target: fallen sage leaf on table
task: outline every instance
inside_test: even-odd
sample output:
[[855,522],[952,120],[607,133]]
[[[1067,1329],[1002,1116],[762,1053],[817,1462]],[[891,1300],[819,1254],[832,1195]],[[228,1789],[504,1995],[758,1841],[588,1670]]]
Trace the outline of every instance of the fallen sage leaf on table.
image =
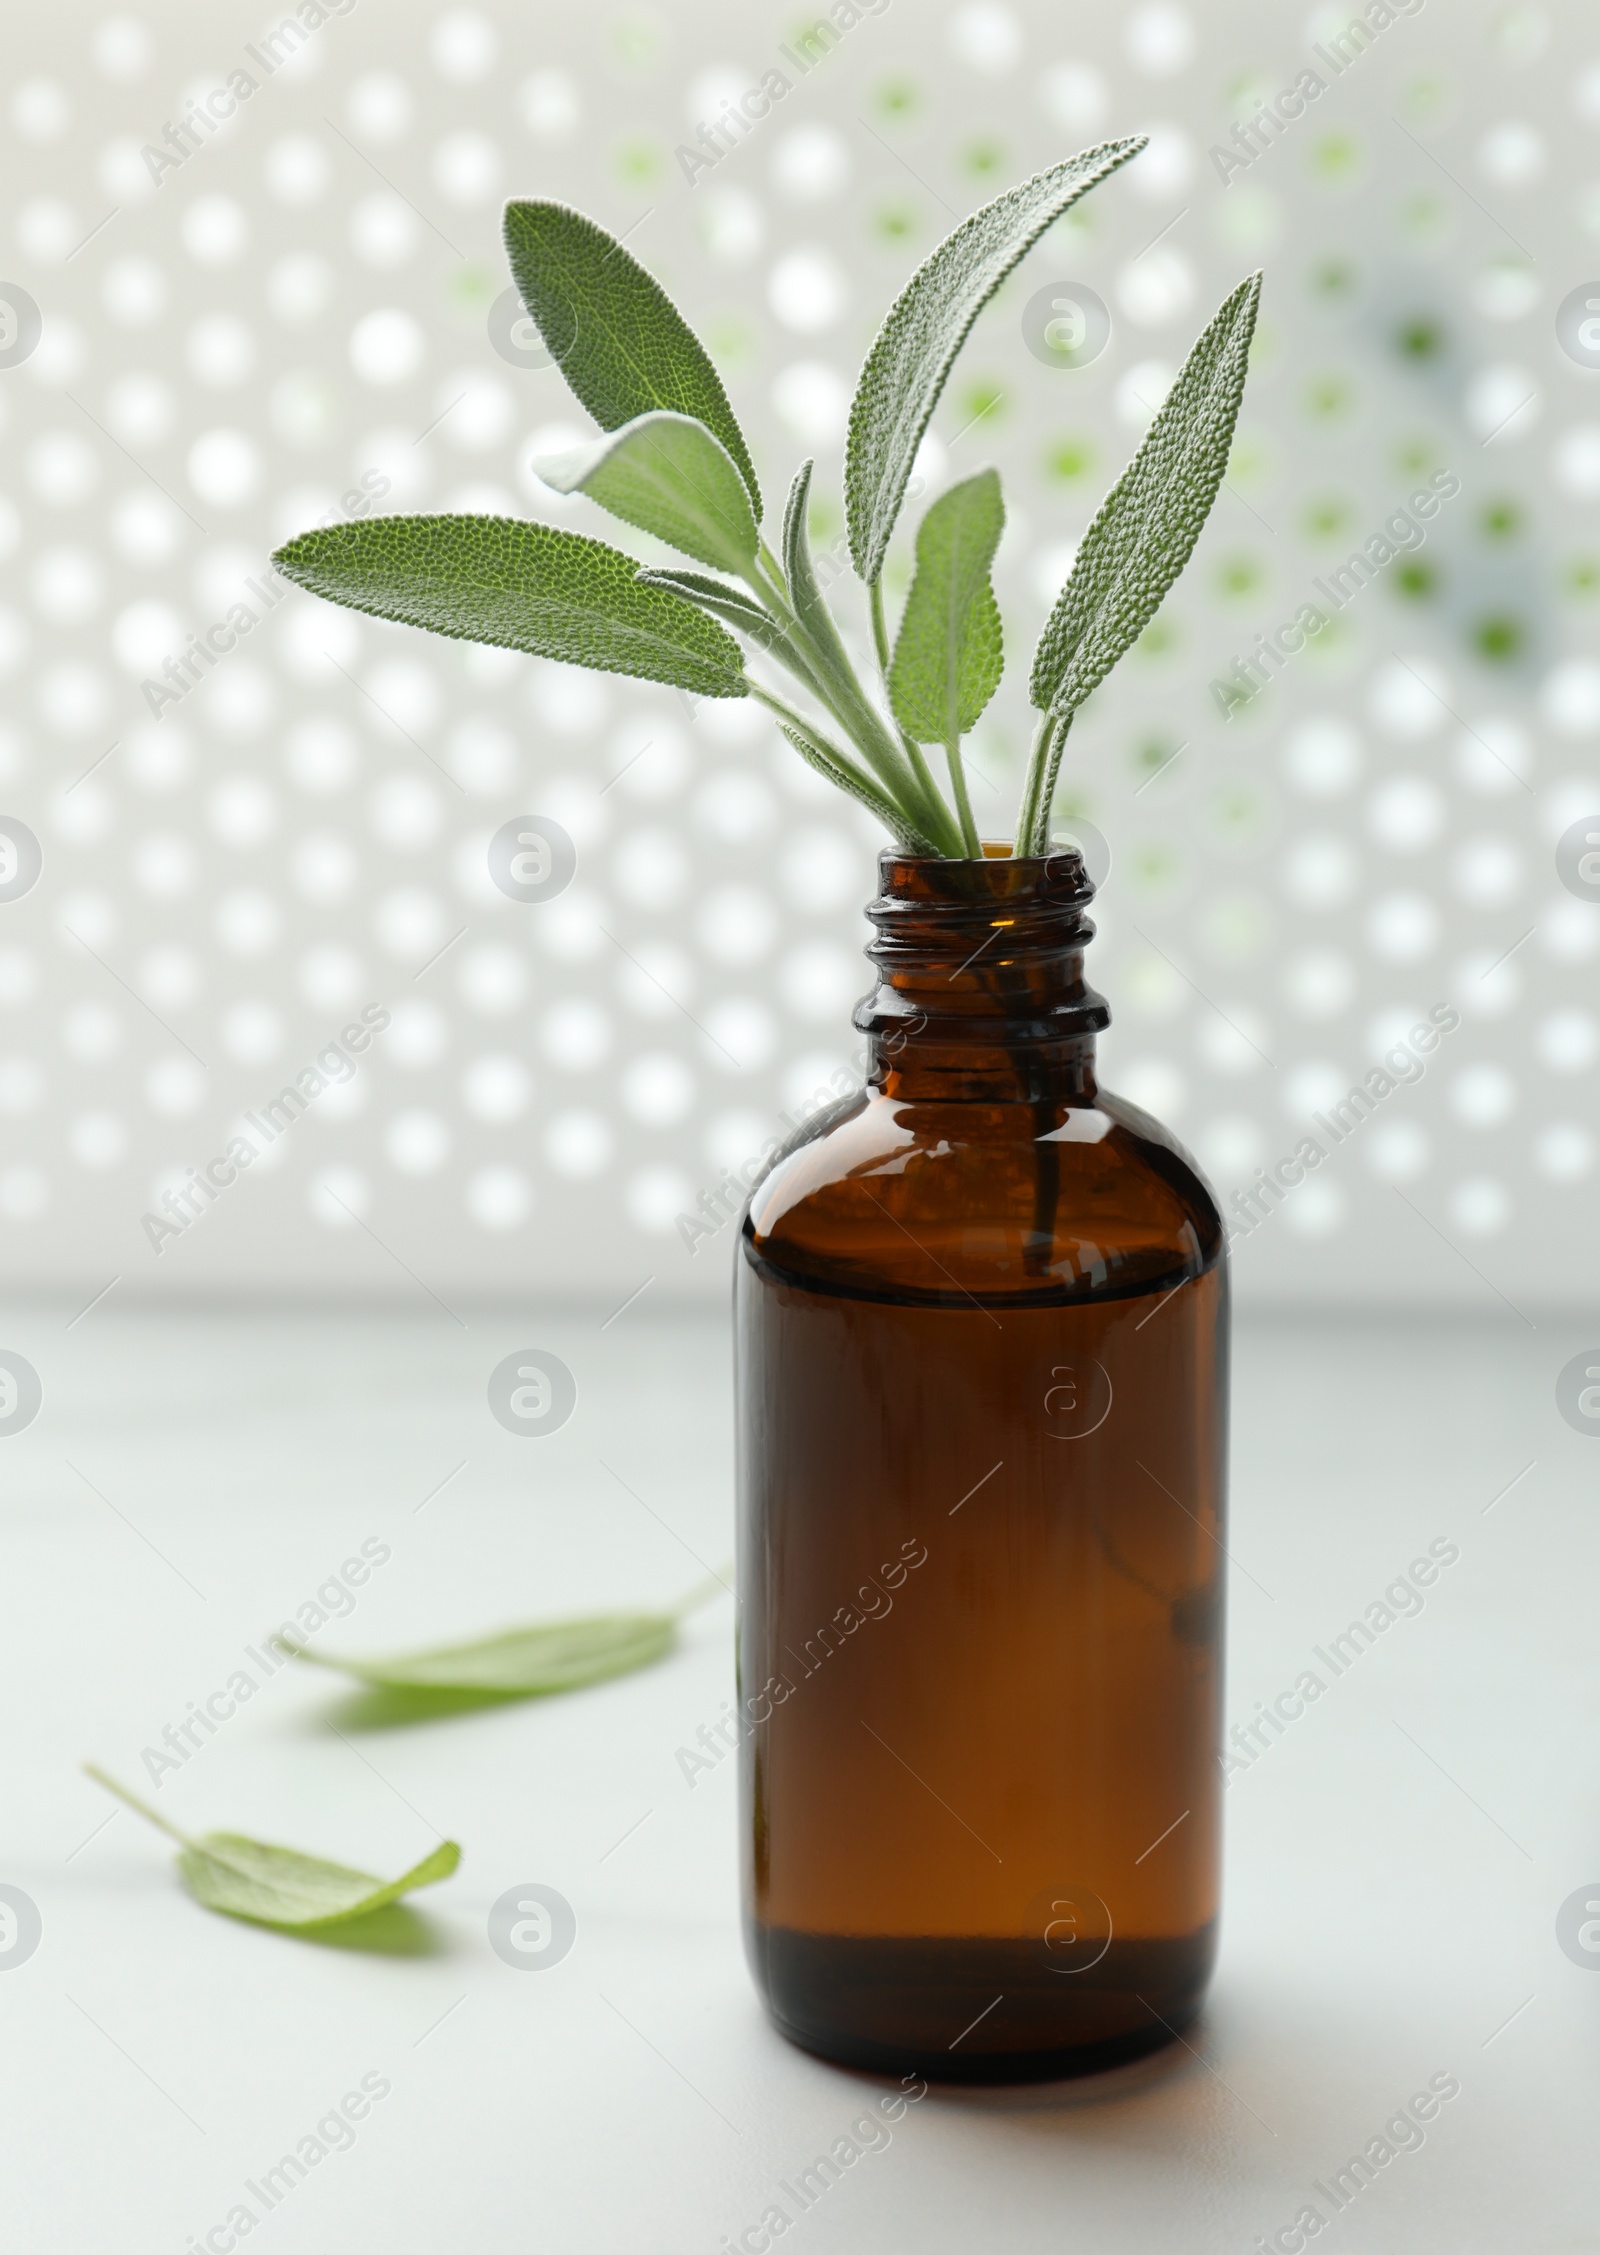
[[452,1693],[484,1699],[549,1695],[636,1670],[674,1649],[683,1617],[727,1587],[721,1576],[710,1576],[670,1610],[583,1616],[502,1630],[483,1639],[393,1656],[365,1659],[314,1651],[284,1642],[296,1658],[347,1674],[378,1690],[405,1693]]
[[192,1840],[94,1764],[84,1764],[86,1773],[179,1844],[178,1866],[188,1889],[204,1908],[253,1922],[291,1930],[315,1931],[370,1915],[414,1890],[452,1875],[461,1860],[459,1844],[446,1840],[398,1879],[386,1882],[364,1872],[236,1834],[215,1831]]

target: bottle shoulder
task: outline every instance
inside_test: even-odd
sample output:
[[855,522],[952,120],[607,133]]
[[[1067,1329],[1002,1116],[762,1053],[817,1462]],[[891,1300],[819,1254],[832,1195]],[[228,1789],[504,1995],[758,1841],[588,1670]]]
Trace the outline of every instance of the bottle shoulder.
[[751,1194],[740,1228],[746,1257],[765,1271],[815,1285],[945,1302],[973,1298],[1093,1298],[1162,1289],[1225,1259],[1224,1231],[1214,1195],[1191,1156],[1168,1129],[1123,1098],[1100,1089],[1040,1113],[1027,1105],[895,1100],[871,1091],[842,1102],[807,1123],[779,1152]]

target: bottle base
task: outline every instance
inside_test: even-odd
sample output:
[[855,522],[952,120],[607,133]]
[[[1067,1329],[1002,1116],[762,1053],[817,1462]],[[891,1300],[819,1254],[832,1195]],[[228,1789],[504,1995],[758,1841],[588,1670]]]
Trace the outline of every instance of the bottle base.
[[1035,1944],[982,1937],[892,1938],[820,1935],[759,1926],[749,1932],[750,1955],[772,2019],[786,2038],[824,2059],[859,2070],[950,2083],[1008,2083],[1062,2079],[1118,2066],[1165,2046],[1191,2024],[1200,2009],[1214,1956],[1215,1928],[1173,1940],[1113,1940],[1095,1966],[1065,1974],[1042,1962]]

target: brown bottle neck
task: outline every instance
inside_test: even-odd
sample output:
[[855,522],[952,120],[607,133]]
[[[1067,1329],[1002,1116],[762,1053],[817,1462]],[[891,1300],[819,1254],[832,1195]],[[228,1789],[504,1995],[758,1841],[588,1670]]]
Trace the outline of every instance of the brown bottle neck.
[[1094,891],[1076,851],[1064,850],[1039,859],[929,860],[886,852],[880,856],[880,895],[866,911],[877,935],[865,951],[878,970],[878,987],[856,1010],[853,1023],[869,1040],[868,1085],[884,1095],[912,1100],[1044,1103],[1078,1101],[1094,1094],[1095,1034],[1110,1022],[1108,1006],[1083,979],[1083,954],[1095,930],[1084,913]]

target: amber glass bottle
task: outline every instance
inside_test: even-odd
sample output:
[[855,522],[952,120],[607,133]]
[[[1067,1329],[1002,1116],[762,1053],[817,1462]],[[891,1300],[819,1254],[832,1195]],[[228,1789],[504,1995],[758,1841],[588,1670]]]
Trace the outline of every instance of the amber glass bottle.
[[866,2068],[965,2081],[1053,2076],[1105,2065],[1163,2043],[1196,2013],[1213,1961],[1218,1894],[1227,1325],[1226,1249],[1216,1203],[1188,1155],[1155,1120],[1096,1086],[1093,1039],[1110,1014],[1081,975],[1091,889],[1076,852],[1019,861],[994,848],[983,862],[882,856],[870,955],[880,983],[854,1016],[870,1054],[867,1089],[807,1123],[756,1185],[743,1218],[735,1284],[740,1467],[740,1679],[746,1941],[759,1985],[780,2029],[819,2054]]

